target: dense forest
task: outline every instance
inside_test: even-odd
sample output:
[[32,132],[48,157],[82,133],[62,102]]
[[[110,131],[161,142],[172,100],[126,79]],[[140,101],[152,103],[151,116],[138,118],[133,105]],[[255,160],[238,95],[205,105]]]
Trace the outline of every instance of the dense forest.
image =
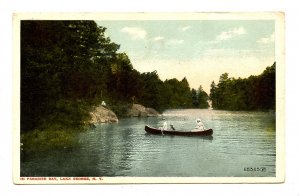
[[271,66],[266,68],[263,73],[257,76],[251,76],[245,79],[238,78],[238,79],[233,78],[229,78],[229,74],[227,73],[222,74],[219,79],[219,83],[216,85],[214,81],[211,83],[210,98],[213,109],[232,110],[275,110],[275,103],[276,105],[275,96],[275,89],[276,85],[275,80],[275,76],[276,62]]
[[[21,24],[21,131],[52,129],[54,127],[67,127],[71,129],[81,128],[88,115],[91,106],[100,104],[103,99],[111,109],[121,116],[132,103],[140,103],[147,107],[151,107],[161,111],[170,108],[207,108],[209,96],[203,90],[201,86],[197,89],[190,89],[187,79],[185,77],[180,81],[174,78],[162,81],[155,70],[145,73],[141,73],[134,68],[126,54],[117,52],[120,46],[104,35],[106,28],[98,26],[94,21],[31,21],[23,20]],[[222,80],[218,86],[214,86],[211,97],[216,108],[223,108],[215,102],[220,94],[218,90],[222,85]]]

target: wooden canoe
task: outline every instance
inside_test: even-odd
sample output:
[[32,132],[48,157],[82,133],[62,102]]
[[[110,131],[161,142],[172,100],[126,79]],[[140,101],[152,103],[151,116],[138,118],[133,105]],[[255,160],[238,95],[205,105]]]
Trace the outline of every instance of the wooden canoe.
[[213,134],[213,130],[211,129],[206,130],[202,131],[182,131],[164,130],[162,131],[159,129],[154,128],[146,125],[145,127],[145,131],[148,133],[153,134],[170,135],[188,136],[211,136]]

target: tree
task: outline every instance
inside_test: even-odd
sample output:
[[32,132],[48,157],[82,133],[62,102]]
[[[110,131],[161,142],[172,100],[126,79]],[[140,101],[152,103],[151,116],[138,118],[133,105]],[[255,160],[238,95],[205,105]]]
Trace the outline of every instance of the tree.
[[116,57],[116,52],[120,46],[111,42],[104,35],[105,28],[98,27],[94,21],[25,21],[21,21],[21,131],[31,130],[44,123],[51,120],[58,121],[63,115],[75,118],[69,122],[75,123],[79,122],[83,114],[78,107],[78,103],[87,102],[96,97],[102,94],[102,90],[105,86],[107,77],[102,74]]
[[238,79],[228,77],[228,73],[223,73],[220,77],[218,85],[215,85],[214,81],[212,82],[210,92],[210,99],[212,102],[212,107],[215,109],[238,110],[262,110],[275,109],[275,70],[276,62],[271,67],[267,67],[261,75],[257,76],[251,76],[245,79],[238,78]]
[[192,87],[191,94],[193,107],[198,108],[199,106],[199,101],[197,91],[193,88]]
[[167,80],[164,81],[164,89],[165,93],[163,94],[167,97],[163,99],[166,100],[167,100],[168,104],[167,105],[168,108],[188,108],[192,107],[193,104],[192,101],[191,93],[189,85],[187,80],[185,77],[180,81],[175,78]]
[[200,85],[199,89],[198,87],[198,93],[197,91],[198,96],[198,100],[199,106],[197,107],[204,109],[208,108],[209,106],[208,101],[209,97],[207,93],[203,90],[202,86]]
[[105,36],[106,27],[100,27],[93,21],[72,20],[68,21],[21,21],[21,131],[27,131],[41,128],[43,124],[56,124],[67,127],[80,127],[88,115],[88,108],[104,100],[120,114],[126,109],[127,104],[137,102],[160,111],[170,108],[189,108],[193,107],[207,108],[207,95],[202,88],[191,90],[188,82],[185,76],[180,82],[177,78],[161,81],[156,71],[141,73],[135,70],[127,54],[117,52],[120,46],[112,42],[109,37]]
[[152,71],[154,72],[149,72],[143,73],[142,72],[140,81],[141,83],[141,87],[142,91],[141,92],[138,96],[139,101],[147,107],[153,107],[151,108],[161,109],[162,105],[162,94],[161,94],[163,91],[163,83],[159,78],[157,71]]
[[214,81],[212,81],[211,86],[209,99],[212,101],[212,107],[216,109],[217,109],[219,104],[218,103],[217,87]]

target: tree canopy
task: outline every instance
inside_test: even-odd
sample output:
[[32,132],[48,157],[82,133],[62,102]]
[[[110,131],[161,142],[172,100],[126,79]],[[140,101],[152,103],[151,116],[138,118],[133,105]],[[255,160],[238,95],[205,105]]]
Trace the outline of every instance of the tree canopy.
[[210,92],[210,99],[212,102],[212,106],[214,109],[233,110],[264,110],[275,109],[275,84],[275,76],[276,62],[271,66],[266,68],[263,73],[257,76],[251,76],[245,79],[238,78],[238,79],[233,78],[229,78],[229,74],[225,73],[220,76],[219,83],[216,85],[214,81],[212,82]]
[[189,108],[193,107],[202,108],[207,107],[208,95],[200,88],[196,91],[190,88],[186,77],[180,81],[174,78],[165,81],[161,81],[156,71],[141,73],[135,70],[127,54],[123,53],[118,53],[119,45],[111,41],[109,37],[105,36],[106,27],[100,27],[93,21],[70,20],[66,21],[52,21],[22,20],[21,25],[21,131],[34,130],[42,125],[55,123],[64,126],[79,127],[87,116],[89,106],[100,103],[103,99],[113,108],[118,115],[122,115],[125,106],[136,102],[161,111],[168,108]]
[[66,21],[53,21],[23,20],[21,24],[21,131],[33,130],[42,126],[57,124],[61,126],[80,127],[88,115],[89,107],[101,103],[103,99],[120,117],[130,104],[137,103],[162,111],[169,108],[209,108],[208,99],[211,99],[213,109],[240,110],[266,110],[275,108],[275,63],[258,76],[251,76],[246,79],[236,78],[230,78],[228,73],[221,74],[218,84],[212,82],[209,97],[200,84],[199,89],[191,89],[185,76],[181,81],[175,78],[162,81],[156,71],[141,73],[135,69],[126,53],[119,53],[118,50],[120,46],[105,36],[106,27],[100,27],[93,21],[70,20]]

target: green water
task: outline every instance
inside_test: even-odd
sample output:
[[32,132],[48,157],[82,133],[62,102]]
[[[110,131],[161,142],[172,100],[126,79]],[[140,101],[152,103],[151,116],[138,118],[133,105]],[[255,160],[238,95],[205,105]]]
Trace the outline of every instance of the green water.
[[[66,149],[58,151],[46,152],[32,156],[21,163],[21,176],[117,176],[166,177],[170,176],[189,177],[193,176],[202,177],[265,177],[275,176],[276,165],[275,114],[270,112],[236,112],[192,109],[190,110],[169,110],[163,114],[169,124],[173,124],[176,129],[185,130],[195,128],[196,118],[201,118],[205,126],[214,130],[213,137],[204,138],[200,137],[166,136],[147,134],[144,130],[145,124],[155,127],[162,126],[162,117],[136,118],[121,119],[119,123],[113,124],[100,124],[94,128],[78,135],[80,146],[73,149]],[[256,167],[260,171],[253,171]]]

